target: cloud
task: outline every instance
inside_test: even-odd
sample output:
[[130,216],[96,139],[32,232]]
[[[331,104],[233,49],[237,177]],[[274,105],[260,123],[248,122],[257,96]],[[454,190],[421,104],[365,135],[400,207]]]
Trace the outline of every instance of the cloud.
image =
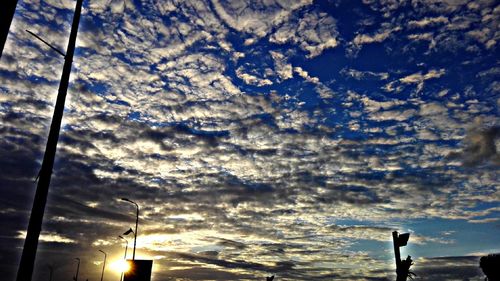
[[424,87],[424,83],[426,80],[439,78],[446,74],[446,69],[441,69],[437,70],[433,69],[424,74],[420,72],[405,76],[401,78],[396,81],[393,81],[385,85],[383,89],[389,92],[401,92],[403,89],[402,83],[407,85],[416,84],[416,91],[417,93],[422,91]]
[[373,114],[372,113],[370,118],[374,120],[383,121],[389,120],[404,121],[412,117],[416,114],[416,111],[412,109],[402,110],[393,110],[381,111]]
[[212,3],[219,17],[228,25],[232,28],[240,32],[244,32],[257,37],[264,37],[270,32],[272,28],[284,22],[290,17],[294,10],[300,9],[301,7],[309,5],[312,2],[308,0],[298,1],[261,1],[260,3],[256,3],[248,1],[224,1],[214,0]]
[[253,75],[246,73],[244,73],[242,68],[238,68],[236,71],[236,73],[237,77],[243,80],[246,84],[253,85],[261,87],[263,86],[272,85],[273,83],[271,80],[267,79],[261,79]]
[[413,268],[418,277],[424,280],[459,280],[465,278],[481,278],[483,275],[479,267],[479,257],[473,256],[464,256],[460,257],[446,257],[426,258],[422,258],[415,260],[415,265]]
[[340,74],[350,77],[357,80],[366,80],[364,79],[371,80],[385,80],[389,78],[389,74],[385,72],[377,73],[378,72],[366,71],[360,71],[355,69],[349,68],[343,68],[340,72]]
[[357,35],[353,40],[353,43],[358,46],[365,45],[363,44],[379,43],[384,41],[385,40],[393,33],[400,30],[400,28],[396,28],[392,29],[387,29],[383,30],[378,33],[372,35],[362,34]]
[[[53,243],[64,243],[62,244],[71,243],[76,243],[76,241],[72,239],[59,235],[61,234],[53,233],[41,233],[39,239],[39,241]],[[25,239],[26,237],[27,232],[25,231],[19,231],[18,237],[17,238],[21,239]]]
[[478,165],[484,163],[490,162],[495,165],[500,164],[500,160],[497,151],[498,139],[500,135],[500,127],[481,128],[476,127],[469,130],[467,135],[464,140],[465,148],[464,146],[463,152],[458,155],[463,161],[464,165],[469,166],[473,166]]
[[271,51],[270,53],[274,61],[275,69],[276,72],[280,78],[280,79],[285,80],[292,78],[293,78],[292,65],[288,63],[285,56],[279,52]]
[[294,72],[296,72],[299,76],[303,78],[307,81],[315,84],[319,83],[319,78],[310,76],[309,73],[300,67],[294,67]]
[[272,43],[283,44],[288,43],[297,44],[303,51],[310,52],[307,56],[309,59],[315,57],[321,54],[325,49],[334,48],[339,44],[337,37],[338,33],[335,19],[323,13],[310,12],[305,14],[301,17],[292,19],[281,26],[271,35],[269,41]]
[[418,20],[411,21],[408,23],[410,28],[427,28],[427,27],[436,25],[441,24],[445,24],[449,22],[447,17],[443,16],[438,16],[440,17],[428,17]]

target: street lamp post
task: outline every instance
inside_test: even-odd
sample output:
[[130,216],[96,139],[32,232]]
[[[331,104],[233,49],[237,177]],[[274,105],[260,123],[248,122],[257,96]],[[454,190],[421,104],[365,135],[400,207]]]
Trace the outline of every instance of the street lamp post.
[[122,198],[121,200],[126,201],[135,205],[136,207],[136,224],[134,234],[134,239],[133,256],[133,260],[135,260],[135,259],[136,241],[138,229],[139,212],[139,208],[138,204],[126,198]]
[[[20,260],[16,280],[19,281],[31,281],[35,262],[40,233],[41,232],[45,208],[47,202],[48,192],[54,165],[55,158],[65,104],[69,82],[75,47],[83,0],[77,0],[67,50],[64,59],[64,63],[53,115],[50,127],[45,151],[39,173],[38,182],[29,219],[27,231],[23,249]],[[2,1],[2,4],[6,1]]]
[[73,277],[74,281],[78,281],[79,268],[80,264],[80,258],[76,258],[74,259],[78,261],[76,273],[75,277],[74,278]]
[[[123,239],[126,243],[125,251],[124,256],[124,262],[126,262],[126,259],[128,247],[128,240],[123,237],[124,236],[118,235],[119,238]],[[124,272],[122,270],[121,274],[120,281],[124,280],[123,279]]]
[[118,237],[124,240],[126,244],[124,256],[124,259],[126,259],[128,247],[128,240],[123,237],[124,236],[118,235]]
[[107,255],[104,251],[100,250],[98,250],[104,254],[104,261],[102,271],[101,277],[101,281],[103,281],[103,277],[105,268]]
[[396,230],[392,233],[393,239],[393,243],[395,255],[396,269],[397,277],[397,281],[406,281],[409,276],[410,278],[415,275],[410,269],[411,265],[413,265],[413,261],[409,255],[405,260],[401,260],[399,248],[407,245],[410,235],[410,233],[399,234]]

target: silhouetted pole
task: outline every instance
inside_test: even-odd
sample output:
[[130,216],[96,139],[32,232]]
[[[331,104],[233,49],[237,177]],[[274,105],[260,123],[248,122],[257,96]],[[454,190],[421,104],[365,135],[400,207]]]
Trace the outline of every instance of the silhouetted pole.
[[74,281],[78,281],[79,268],[80,264],[80,260],[79,258],[75,258],[78,262],[77,267],[76,274],[74,278],[73,277]]
[[392,233],[393,240],[394,252],[395,256],[396,268],[399,268],[401,261],[400,255],[400,251],[399,246],[397,240],[398,242],[398,233],[399,232],[395,231],[393,232]]
[[12,20],[14,16],[18,0],[2,0],[3,4],[0,4],[0,58],[1,58],[5,44],[5,43],[7,39],[11,24]]
[[101,281],[103,281],[103,277],[105,269],[107,255],[104,251],[100,250],[98,250],[104,254],[104,261],[102,271],[101,277]]
[[32,209],[25,241],[17,276],[17,281],[31,281],[39,237],[43,220],[44,211],[47,199],[48,191],[51,178],[57,145],[62,119],[72,64],[82,5],[83,0],[77,0],[73,21],[62,73],[56,102],[44,156],[40,173]]
[[[126,259],[128,247],[128,240],[123,237],[124,236],[119,235],[118,237],[124,240],[125,240],[126,244],[124,256],[124,262],[126,262]],[[120,280],[121,281],[123,280],[124,273],[122,270]]]
[[136,211],[137,209],[136,216],[136,223],[134,235],[134,239],[133,256],[133,260],[135,260],[135,259],[136,241],[138,228],[139,212],[139,208],[138,204],[126,198],[122,198],[121,200],[129,202],[136,205]]

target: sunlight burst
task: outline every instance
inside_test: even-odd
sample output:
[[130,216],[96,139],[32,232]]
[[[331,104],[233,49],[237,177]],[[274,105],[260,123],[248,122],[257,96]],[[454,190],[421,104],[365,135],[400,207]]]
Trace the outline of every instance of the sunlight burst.
[[130,267],[129,263],[124,260],[116,260],[110,264],[110,267],[115,271],[119,273],[126,272],[130,269]]

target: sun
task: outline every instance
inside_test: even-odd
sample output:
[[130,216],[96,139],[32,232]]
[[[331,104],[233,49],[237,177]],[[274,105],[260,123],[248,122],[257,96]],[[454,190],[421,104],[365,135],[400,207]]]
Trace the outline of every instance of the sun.
[[124,260],[116,260],[110,264],[110,268],[111,268],[115,271],[119,273],[126,272],[130,269],[130,267],[129,263]]

